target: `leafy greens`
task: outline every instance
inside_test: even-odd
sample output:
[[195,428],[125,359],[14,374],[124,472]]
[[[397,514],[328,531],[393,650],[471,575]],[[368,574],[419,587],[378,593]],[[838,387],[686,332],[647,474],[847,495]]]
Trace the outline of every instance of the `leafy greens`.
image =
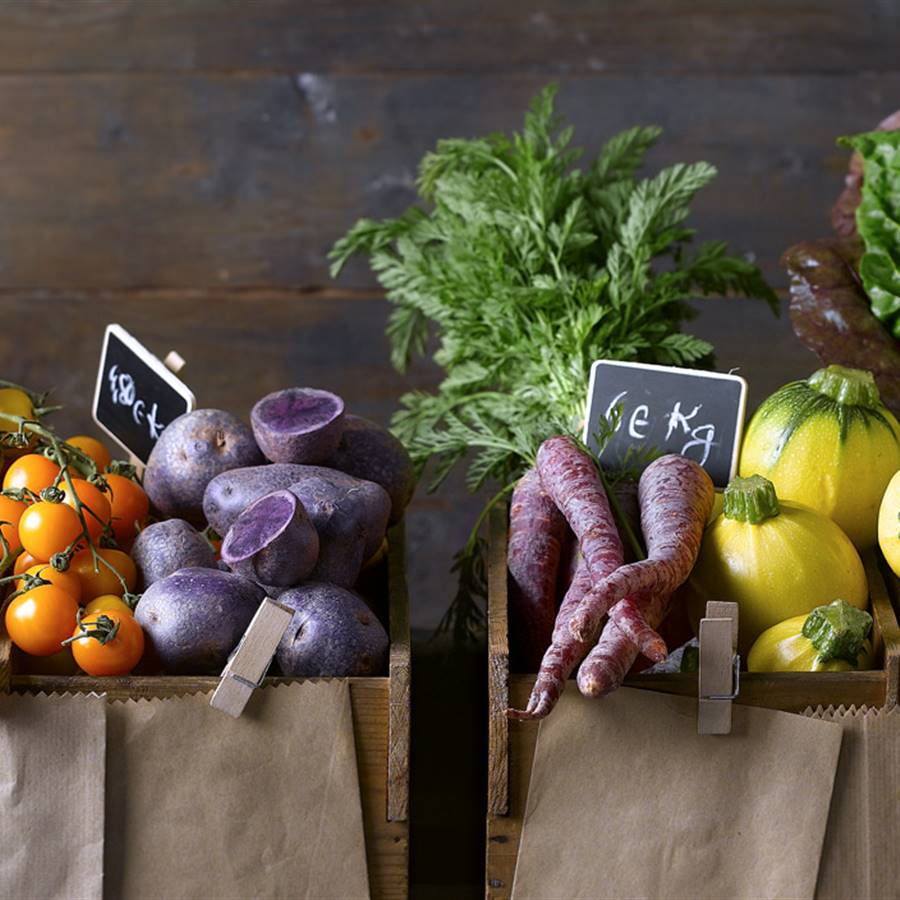
[[900,338],[900,131],[877,131],[841,138],[839,143],[857,150],[863,158],[863,176],[861,200],[856,212],[857,230],[864,243],[865,249],[859,265],[860,275],[874,314],[895,338]]
[[691,200],[717,173],[709,163],[675,164],[646,179],[635,174],[661,129],[637,126],[613,137],[585,169],[573,168],[582,151],[571,148],[572,127],[563,128],[554,110],[555,86],[549,85],[532,102],[521,133],[442,141],[421,160],[417,187],[430,212],[414,206],[396,220],[361,220],[331,249],[332,273],[336,277],[349,257],[363,252],[394,307],[387,327],[394,365],[403,372],[414,355],[425,355],[432,337],[438,342],[433,358],[447,373],[435,393],[413,392],[404,396],[392,427],[420,465],[432,460],[434,490],[456,464],[468,457],[467,484],[473,492],[489,482],[501,486],[486,507],[455,565],[462,582],[450,620],[457,633],[465,633],[479,615],[470,594],[483,594],[482,543],[477,534],[488,507],[505,496],[533,460],[542,441],[553,434],[581,435],[585,410],[588,372],[594,359],[630,360],[684,366],[710,365],[714,348],[708,343],[679,329],[693,314],[688,302],[692,296],[729,293],[763,298],[777,310],[776,298],[753,263],[728,255],[724,242],[707,242],[688,252],[695,231],[685,226]]

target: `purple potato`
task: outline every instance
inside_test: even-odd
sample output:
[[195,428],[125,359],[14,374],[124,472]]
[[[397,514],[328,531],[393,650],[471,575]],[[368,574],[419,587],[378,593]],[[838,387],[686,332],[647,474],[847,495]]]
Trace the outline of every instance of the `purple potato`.
[[144,630],[148,647],[165,671],[172,674],[198,675],[219,674],[250,623],[264,596],[264,591],[253,582],[239,575],[206,568],[191,567],[180,570],[152,584],[143,594],[135,610],[135,617]]
[[295,585],[307,578],[315,566],[319,552],[319,537],[300,500],[290,490],[280,490],[265,495],[245,509],[237,518],[225,536],[221,549],[221,557],[234,571],[262,584],[277,586]]
[[215,554],[209,542],[189,523],[182,519],[168,519],[148,526],[138,534],[130,552],[136,566],[143,589],[180,569],[191,567],[214,568],[216,564]]
[[203,524],[203,492],[214,477],[228,470],[255,465],[264,460],[249,428],[229,412],[212,409],[202,409],[181,415],[165,428],[150,454],[144,474],[143,486],[153,505],[165,518],[182,518],[193,524]]
[[276,659],[283,675],[295,677],[343,677],[377,675],[385,671],[389,641],[387,633],[375,615],[358,595],[334,584],[310,583],[282,593],[278,602],[295,610],[293,618],[276,651]]
[[226,472],[211,481],[204,496],[204,512],[209,523],[219,534],[225,534],[242,511],[260,497],[275,490],[289,489],[299,497],[319,535],[320,544],[318,565],[311,575],[317,579],[352,586],[363,562],[377,551],[383,539],[391,507],[389,494],[379,485],[326,467],[274,464]]
[[390,524],[399,521],[414,492],[416,481],[415,467],[405,447],[390,431],[374,422],[359,416],[348,414],[344,420],[344,429],[339,446],[326,462],[327,466],[344,472],[358,478],[374,482],[382,486],[389,494],[391,501]]
[[255,404],[251,412],[251,420],[254,436],[265,457],[275,463],[318,464],[327,458],[338,446],[343,428],[344,402],[339,396],[324,390],[296,387],[274,392],[264,397]]

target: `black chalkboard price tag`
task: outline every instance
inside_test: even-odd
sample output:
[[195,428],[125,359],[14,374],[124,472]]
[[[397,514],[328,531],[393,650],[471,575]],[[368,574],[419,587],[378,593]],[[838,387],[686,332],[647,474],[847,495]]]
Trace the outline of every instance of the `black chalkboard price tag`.
[[682,454],[702,464],[718,487],[724,487],[735,474],[745,413],[747,384],[744,379],[737,375],[647,364],[602,360],[594,363],[591,370],[584,440],[596,453],[598,423],[611,417],[617,407],[622,408],[617,430],[608,442],[599,459],[612,469],[623,464],[630,448]]
[[146,462],[161,432],[174,418],[195,408],[195,397],[188,387],[155,356],[118,324],[109,324],[105,332],[93,405],[93,416],[98,425],[141,463]]

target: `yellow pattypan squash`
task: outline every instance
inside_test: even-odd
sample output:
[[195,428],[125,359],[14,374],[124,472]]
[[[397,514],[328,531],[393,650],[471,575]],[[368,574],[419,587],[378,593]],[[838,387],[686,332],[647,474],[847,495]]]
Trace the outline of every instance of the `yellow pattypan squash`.
[[878,537],[881,550],[888,564],[896,575],[900,576],[900,471],[897,471],[889,483],[882,500],[879,513],[878,526]]
[[875,546],[879,502],[889,481],[900,466],[900,424],[881,402],[878,389],[870,372],[833,365],[816,372],[805,381],[792,382],[778,390],[760,406],[747,428],[740,457],[740,475],[760,474],[773,482],[780,498],[808,505],[836,521],[860,551]]
[[750,672],[810,672],[863,670],[871,668],[874,662],[873,644],[869,638],[873,617],[841,600],[837,600],[826,606],[818,607],[808,615],[795,616],[773,626],[762,633],[751,648],[747,661],[747,667]]
[[858,552],[843,531],[830,519],[807,507],[779,499],[771,482],[759,476],[733,479],[724,492],[722,512],[705,531],[700,553],[688,584],[689,612],[695,629],[709,600],[736,601],[739,605],[739,650],[743,656],[762,632],[787,618],[808,614],[825,600],[843,598],[858,609],[867,607],[868,591],[864,568]]

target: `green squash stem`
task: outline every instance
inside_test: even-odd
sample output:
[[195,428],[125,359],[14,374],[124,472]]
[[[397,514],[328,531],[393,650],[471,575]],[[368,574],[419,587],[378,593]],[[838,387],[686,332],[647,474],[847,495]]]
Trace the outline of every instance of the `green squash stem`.
[[830,365],[813,373],[807,380],[808,385],[821,394],[843,405],[858,406],[870,409],[879,409],[881,405],[880,395],[871,372],[837,365]]
[[802,627],[802,635],[809,639],[817,651],[823,663],[838,658],[857,666],[859,656],[872,627],[873,620],[869,613],[853,606],[846,601],[839,599],[829,604],[818,607],[810,613]]
[[770,518],[776,517],[780,512],[779,503],[773,483],[759,474],[746,477],[736,477],[729,483],[724,492],[723,505],[723,517],[753,524],[758,524]]

